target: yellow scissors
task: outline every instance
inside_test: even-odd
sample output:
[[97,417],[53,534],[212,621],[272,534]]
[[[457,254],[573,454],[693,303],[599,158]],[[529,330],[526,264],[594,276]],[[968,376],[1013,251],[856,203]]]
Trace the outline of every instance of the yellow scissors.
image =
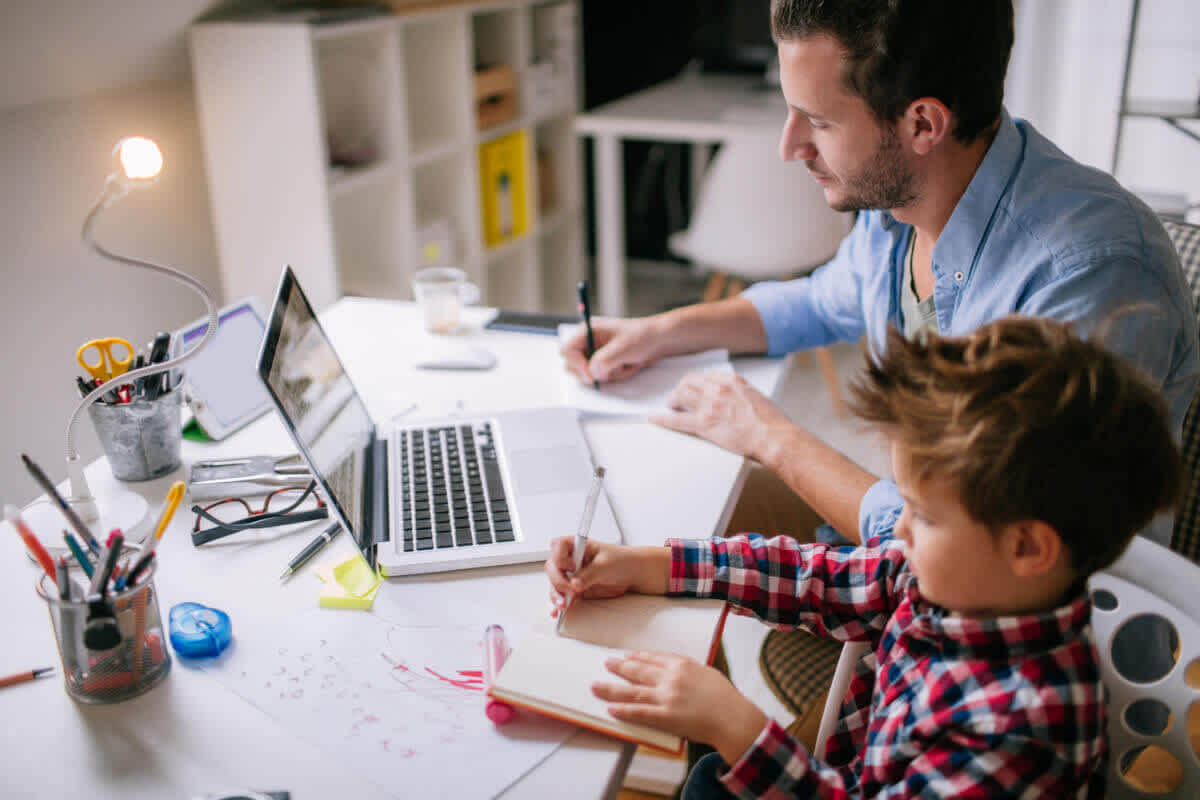
[[[107,381],[126,372],[133,360],[133,348],[127,340],[115,337],[91,340],[77,350],[77,362],[99,382]],[[88,363],[92,348],[96,351],[94,363]],[[124,355],[120,358],[113,352],[114,348],[124,350]]]

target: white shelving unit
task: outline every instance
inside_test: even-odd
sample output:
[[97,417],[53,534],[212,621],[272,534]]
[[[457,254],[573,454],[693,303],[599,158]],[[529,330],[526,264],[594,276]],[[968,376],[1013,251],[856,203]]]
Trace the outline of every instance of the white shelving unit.
[[[578,12],[575,0],[509,0],[329,24],[264,21],[206,22],[190,28],[191,54],[223,286],[228,299],[254,295],[269,301],[284,263],[292,265],[318,309],[346,294],[411,299],[411,274],[425,264],[419,232],[436,223],[448,223],[455,265],[464,268],[481,289],[485,304],[514,309],[569,312],[575,308],[575,284],[584,277],[581,167],[573,125],[579,98]],[[493,247],[484,246],[479,147],[515,130],[525,131],[527,232]],[[476,130],[473,75],[476,65],[508,63],[517,73],[519,106],[516,119],[483,131]],[[524,80],[538,63],[554,63],[554,90],[534,98]],[[553,165],[545,172],[551,191],[539,189],[539,152]]]

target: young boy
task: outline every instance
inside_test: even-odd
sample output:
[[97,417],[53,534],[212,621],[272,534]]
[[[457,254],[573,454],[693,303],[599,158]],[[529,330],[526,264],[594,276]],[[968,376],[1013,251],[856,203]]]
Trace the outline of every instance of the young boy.
[[1180,461],[1160,395],[1132,367],[1053,320],[1008,316],[960,339],[927,335],[911,342],[892,329],[885,352],[852,389],[854,411],[889,437],[895,479],[905,503],[897,518],[879,521],[863,546],[838,548],[754,535],[691,541],[671,539],[666,547],[625,547],[589,542],[581,570],[572,576],[572,539],[556,539],[546,565],[556,614],[568,589],[587,597],[611,597],[624,592],[716,596],[778,628],[804,627],[839,641],[870,641],[877,664],[870,696],[849,694],[858,703],[820,762],[713,669],[673,655],[637,652],[612,660],[607,668],[623,681],[592,686],[614,717],[665,729],[716,748],[693,769],[683,797],[903,797],[1102,797],[1106,762],[1104,691],[1090,629],[1086,578],[1115,561],[1135,533],[1175,501],[1181,479]]

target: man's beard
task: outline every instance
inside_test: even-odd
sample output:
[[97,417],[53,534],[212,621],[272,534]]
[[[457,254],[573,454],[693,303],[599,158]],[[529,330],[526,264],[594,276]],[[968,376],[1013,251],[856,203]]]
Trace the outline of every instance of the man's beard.
[[903,160],[898,135],[889,128],[885,128],[879,147],[860,171],[843,182],[847,196],[831,203],[831,208],[839,212],[881,209],[897,209],[908,205],[917,200],[916,179]]

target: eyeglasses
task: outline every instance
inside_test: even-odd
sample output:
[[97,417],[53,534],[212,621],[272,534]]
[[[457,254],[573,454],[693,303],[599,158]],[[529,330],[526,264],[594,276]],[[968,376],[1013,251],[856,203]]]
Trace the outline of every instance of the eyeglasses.
[[[198,546],[238,532],[295,524],[327,518],[328,508],[315,492],[316,481],[309,483],[306,488],[290,487],[279,489],[266,496],[260,509],[255,509],[243,498],[227,498],[202,507],[196,504],[191,509],[196,515],[192,535],[193,546]],[[211,523],[212,527],[200,530],[202,520]],[[277,510],[272,511],[272,504]]]

